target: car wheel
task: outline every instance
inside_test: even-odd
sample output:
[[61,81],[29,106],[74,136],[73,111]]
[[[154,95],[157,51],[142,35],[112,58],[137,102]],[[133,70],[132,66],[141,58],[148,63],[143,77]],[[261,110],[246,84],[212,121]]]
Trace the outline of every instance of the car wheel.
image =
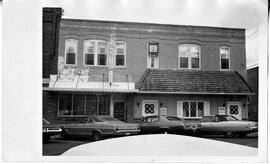
[[102,136],[100,132],[95,131],[94,133],[93,131],[92,138],[94,141],[98,141],[102,139]]
[[61,137],[64,139],[68,139],[68,135],[66,131],[64,129],[61,134]]
[[43,142],[48,142],[50,140],[50,136],[43,136]]
[[225,137],[231,138],[235,136],[236,135],[232,132],[227,132],[223,135],[225,135]]
[[160,132],[165,133],[169,133],[170,130],[166,128],[160,130],[162,131]]
[[247,135],[247,133],[238,133],[238,137],[243,138],[245,138]]

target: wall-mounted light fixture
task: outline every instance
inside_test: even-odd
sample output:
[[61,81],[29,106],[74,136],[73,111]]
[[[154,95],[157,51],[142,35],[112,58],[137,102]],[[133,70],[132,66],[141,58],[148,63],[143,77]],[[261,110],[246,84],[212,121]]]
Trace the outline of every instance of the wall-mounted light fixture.
[[164,105],[162,104],[164,103],[160,102],[160,106]]
[[226,106],[224,102],[222,105],[224,108]]
[[137,102],[137,106],[141,105],[139,104],[141,103]]
[[246,107],[246,104],[244,102],[243,107]]

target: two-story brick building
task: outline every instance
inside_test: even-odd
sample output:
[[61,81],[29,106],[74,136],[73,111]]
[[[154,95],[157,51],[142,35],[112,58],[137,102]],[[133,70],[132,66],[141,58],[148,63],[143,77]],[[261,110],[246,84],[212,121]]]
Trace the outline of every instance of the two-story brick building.
[[246,82],[246,75],[245,30],[241,29],[172,25],[124,22],[85,20],[62,19],[60,25],[58,55],[58,74],[50,75],[50,82],[48,87],[44,87],[43,91],[47,93],[43,106],[43,114],[49,121],[54,122],[79,121],[91,114],[104,115],[110,115],[128,122],[136,122],[143,116],[163,114],[173,115],[189,119],[198,119],[204,115],[223,114],[229,114],[234,115],[241,119],[248,119],[248,113],[247,96],[253,94]]

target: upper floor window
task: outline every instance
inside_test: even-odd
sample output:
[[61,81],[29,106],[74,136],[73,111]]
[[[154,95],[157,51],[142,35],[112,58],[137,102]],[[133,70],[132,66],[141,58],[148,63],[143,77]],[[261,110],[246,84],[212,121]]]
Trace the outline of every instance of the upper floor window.
[[116,51],[115,62],[115,66],[119,67],[124,66],[125,66],[126,50],[126,46],[125,42],[117,42],[116,45]]
[[77,49],[78,45],[78,41],[74,39],[69,39],[65,40],[65,62],[66,64],[75,65],[76,63]]
[[95,42],[90,40],[86,40],[88,41],[84,41],[84,64],[87,65],[94,65],[95,55]]
[[106,41],[94,40],[87,40],[85,41],[84,42],[84,65],[101,65],[99,66],[107,65],[107,43]]
[[159,62],[158,47],[158,43],[154,42],[150,43],[148,43],[148,48],[147,63],[147,68],[159,68]]
[[189,44],[181,44],[183,45],[179,45],[179,68],[182,69],[200,69],[200,56],[201,52],[200,47],[199,45]]
[[230,48],[226,46],[222,46],[221,48],[220,46],[220,69],[223,70],[229,70],[230,68]]

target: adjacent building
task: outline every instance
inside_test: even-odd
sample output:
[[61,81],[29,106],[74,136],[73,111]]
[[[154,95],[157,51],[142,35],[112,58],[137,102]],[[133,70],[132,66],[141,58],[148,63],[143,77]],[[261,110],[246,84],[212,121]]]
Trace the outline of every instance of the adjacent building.
[[189,119],[200,119],[203,115],[226,114],[234,115],[240,119],[248,119],[248,96],[254,94],[247,83],[245,40],[245,29],[192,26],[124,22],[66,19],[62,19],[60,25],[57,61],[57,72],[51,73],[48,86],[43,87],[43,91],[46,95],[46,100],[43,104],[43,114],[50,122],[59,122],[80,121],[89,115],[109,115],[127,122],[138,122],[143,116],[158,115],[172,115]]
[[255,93],[254,95],[250,95],[249,98],[248,111],[249,109],[249,119],[251,120],[258,121],[258,88],[259,70],[259,66],[254,66],[252,67],[247,69],[247,81],[249,85],[254,92]]

